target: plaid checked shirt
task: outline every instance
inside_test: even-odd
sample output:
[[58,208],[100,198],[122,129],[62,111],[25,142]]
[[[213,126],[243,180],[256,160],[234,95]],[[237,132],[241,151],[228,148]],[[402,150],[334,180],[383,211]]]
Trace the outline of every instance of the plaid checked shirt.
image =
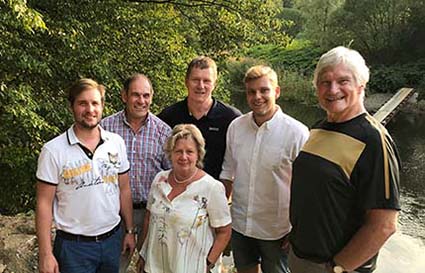
[[159,171],[171,168],[171,164],[164,154],[163,147],[168,136],[171,135],[171,129],[168,125],[153,114],[149,113],[144,125],[140,128],[138,132],[134,132],[131,128],[126,118],[124,109],[112,115],[105,118],[101,121],[101,126],[106,130],[119,134],[124,140],[126,145],[128,158],[130,162],[130,182],[133,202],[137,202],[146,201],[147,199],[151,184],[154,178]]

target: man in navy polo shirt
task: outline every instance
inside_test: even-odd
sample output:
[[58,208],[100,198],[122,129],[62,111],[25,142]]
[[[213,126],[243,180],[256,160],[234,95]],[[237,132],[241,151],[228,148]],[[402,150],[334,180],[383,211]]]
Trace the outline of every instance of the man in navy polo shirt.
[[205,171],[216,179],[219,179],[226,146],[226,134],[228,126],[232,120],[241,115],[239,110],[215,99],[212,94],[217,82],[217,67],[215,62],[210,57],[200,56],[191,61],[187,69],[185,83],[189,95],[182,101],[176,103],[164,109],[158,116],[160,118],[173,128],[176,124],[188,123],[196,125],[200,130],[206,141]]

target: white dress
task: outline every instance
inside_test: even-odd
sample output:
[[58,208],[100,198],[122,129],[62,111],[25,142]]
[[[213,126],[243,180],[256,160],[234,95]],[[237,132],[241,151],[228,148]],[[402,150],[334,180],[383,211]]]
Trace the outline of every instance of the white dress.
[[214,228],[225,226],[232,222],[223,184],[207,174],[201,178],[188,185],[185,191],[170,201],[167,197],[172,188],[167,181],[170,170],[158,173],[152,184],[148,200],[147,208],[150,212],[150,219],[148,233],[140,253],[145,261],[145,271],[155,273],[206,273],[206,259],[214,240]]

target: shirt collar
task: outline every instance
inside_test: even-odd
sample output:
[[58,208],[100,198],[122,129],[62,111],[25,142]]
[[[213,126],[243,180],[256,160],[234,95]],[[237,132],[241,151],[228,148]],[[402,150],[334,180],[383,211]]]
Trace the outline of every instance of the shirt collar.
[[[74,145],[82,142],[78,139],[75,133],[74,128],[75,125],[74,124],[67,130],[66,134],[67,136],[68,142],[70,145]],[[98,127],[99,131],[100,129],[100,136],[102,141],[104,141],[108,139],[106,132],[99,124]]]
[[[202,117],[205,117],[212,118],[215,113],[214,109],[215,109],[217,104],[217,100],[213,97],[212,98],[213,102],[210,108],[207,113]],[[189,109],[188,104],[188,99],[186,96],[185,100],[185,104],[186,110],[189,116],[193,116]]]
[[[125,125],[131,128],[129,121],[127,119],[126,113],[126,109],[125,109],[121,111],[120,110],[119,116],[120,114],[121,119]],[[140,128],[144,127],[150,120],[151,118],[150,110],[147,114],[147,116],[142,125]]]
[[276,105],[277,109],[277,111],[276,111],[271,119],[265,122],[260,126],[257,125],[254,119],[254,116],[252,111],[250,112],[251,116],[251,124],[255,129],[259,129],[259,128],[264,126],[266,130],[269,130],[276,126],[276,125],[279,121],[279,116],[283,115],[283,113],[280,107],[281,106]]

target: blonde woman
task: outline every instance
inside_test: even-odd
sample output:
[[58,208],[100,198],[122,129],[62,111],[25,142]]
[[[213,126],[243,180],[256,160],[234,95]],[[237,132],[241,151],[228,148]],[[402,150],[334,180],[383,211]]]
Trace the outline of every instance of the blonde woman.
[[212,268],[229,241],[231,233],[231,219],[223,184],[212,177],[202,170],[202,163],[205,153],[205,143],[201,133],[196,126],[189,124],[182,124],[174,127],[172,134],[168,139],[165,146],[165,151],[172,164],[172,169],[158,173],[152,184],[147,206],[147,212],[144,225],[143,244],[138,265],[138,272],[190,273],[209,272]]

